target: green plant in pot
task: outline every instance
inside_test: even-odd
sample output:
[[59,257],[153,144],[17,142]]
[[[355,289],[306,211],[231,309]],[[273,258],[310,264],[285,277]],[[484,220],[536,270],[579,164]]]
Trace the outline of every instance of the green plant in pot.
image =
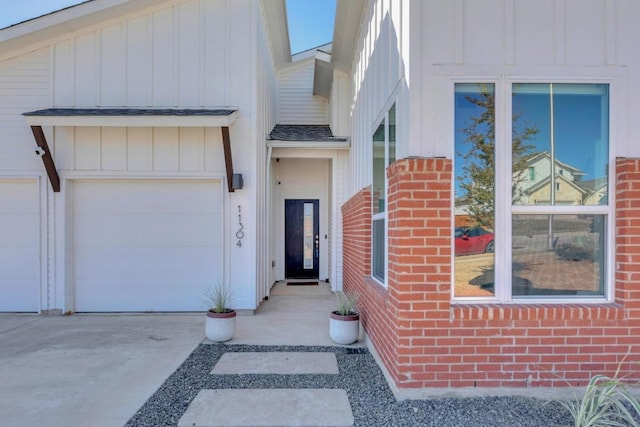
[[330,321],[330,336],[333,341],[339,344],[346,345],[351,344],[357,341],[359,336],[359,315],[357,312],[357,302],[358,298],[357,294],[352,293],[336,292],[337,305],[337,309],[331,312]]
[[235,333],[236,317],[236,311],[230,308],[233,302],[233,292],[229,287],[223,284],[219,284],[207,289],[204,293],[207,314],[205,328],[206,337],[210,340],[216,342],[224,342],[232,339]]

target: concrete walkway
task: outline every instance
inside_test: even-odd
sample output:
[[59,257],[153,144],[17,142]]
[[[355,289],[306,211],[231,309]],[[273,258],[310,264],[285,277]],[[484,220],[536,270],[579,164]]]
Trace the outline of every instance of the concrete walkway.
[[[0,314],[0,419],[5,427],[32,425],[63,426],[123,426],[200,343],[204,341],[204,314],[191,314],[89,315],[49,316]],[[274,288],[271,298],[260,309],[257,315],[238,316],[236,336],[229,344],[334,346],[328,335],[328,315],[335,305],[335,301],[326,284],[313,289],[295,289],[304,287]]]

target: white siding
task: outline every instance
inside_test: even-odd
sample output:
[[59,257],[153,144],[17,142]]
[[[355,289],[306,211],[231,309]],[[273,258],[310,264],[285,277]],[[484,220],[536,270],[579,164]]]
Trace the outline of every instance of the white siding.
[[279,73],[278,77],[279,85],[279,108],[278,123],[285,124],[320,125],[329,124],[328,103],[326,99],[318,96],[313,96],[314,58],[308,58]]
[[395,100],[397,93],[397,135],[399,143],[399,150],[406,147],[400,147],[403,136],[406,140],[406,132],[404,128],[407,124],[406,87],[404,80],[408,59],[404,57],[403,43],[408,45],[408,25],[402,28],[403,10],[409,7],[409,2],[385,1],[368,2],[363,15],[363,23],[357,43],[356,54],[352,67],[354,74],[353,83],[352,138],[351,165],[352,177],[350,191],[351,195],[371,182],[371,139],[376,126],[386,111]]
[[482,80],[516,79],[547,81],[605,81],[611,84],[611,122],[612,140],[617,155],[640,155],[638,144],[624,135],[636,135],[640,129],[626,131],[627,122],[637,124],[632,118],[640,114],[640,108],[624,98],[640,89],[638,50],[631,49],[629,36],[638,33],[637,20],[640,15],[640,3],[631,1],[583,0],[542,0],[533,2],[526,0],[433,0],[416,4],[412,14],[421,16],[420,49],[420,67],[412,68],[419,72],[423,91],[413,92],[415,78],[410,81],[412,104],[418,107],[411,115],[412,121],[419,117],[419,130],[411,135],[408,155],[452,157],[453,117],[452,84],[455,78]]
[[260,183],[256,190],[257,240],[256,305],[260,303],[267,295],[273,280],[271,265],[271,210],[269,209],[270,181],[268,162],[266,147],[266,137],[276,124],[277,108],[277,84],[274,65],[268,40],[268,36],[264,24],[264,16],[261,8],[257,25],[256,68],[256,94],[257,108],[256,145],[257,149],[256,164],[256,184]]
[[352,126],[351,195],[371,182],[371,136],[384,111],[397,95],[397,153],[399,158],[410,156],[453,156],[453,84],[456,79],[489,80],[512,79],[551,81],[603,81],[611,84],[611,109],[610,124],[613,147],[617,156],[640,156],[636,135],[640,134],[640,106],[632,97],[640,94],[640,50],[633,47],[639,31],[636,23],[640,14],[640,3],[634,1],[582,0],[428,0],[419,2],[379,0],[366,3],[352,64],[353,80]]
[[31,131],[25,122],[22,113],[45,107],[49,104],[49,49],[41,49],[40,50],[0,62],[0,171],[35,171],[39,173],[42,168],[42,161],[34,153],[35,142]]
[[112,22],[88,31],[76,33],[66,40],[57,41],[54,45],[53,65],[55,72],[54,106],[61,107],[129,106],[158,107],[238,106],[247,101],[250,64],[251,31],[247,32],[251,25],[251,10],[258,7],[252,0],[192,0],[159,6],[150,11],[125,17],[121,22]]
[[337,152],[333,160],[332,190],[333,188],[331,217],[332,231],[330,235],[332,239],[330,243],[329,249],[332,253],[331,277],[332,289],[335,291],[341,290],[343,282],[343,249],[342,240],[343,236],[342,219],[342,212],[340,208],[348,199],[347,195],[349,186],[348,180],[349,174],[349,152],[346,150]]
[[106,172],[111,173],[140,172],[160,174],[171,172],[209,172],[221,175],[225,175],[225,168],[220,128],[113,128],[78,127],[74,128],[56,128],[55,134],[57,141],[55,155],[57,169],[62,172]]
[[350,134],[351,124],[351,119],[349,111],[350,91],[350,80],[348,74],[334,69],[333,83],[330,97],[329,108],[330,126],[335,136],[346,136]]

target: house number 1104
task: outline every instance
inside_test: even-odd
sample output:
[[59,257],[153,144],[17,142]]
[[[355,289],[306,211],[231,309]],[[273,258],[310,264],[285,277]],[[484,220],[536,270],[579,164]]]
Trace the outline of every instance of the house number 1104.
[[242,206],[238,205],[238,229],[236,233],[237,243],[235,244],[239,247],[242,247],[242,240],[244,237],[243,225],[242,222],[241,207]]

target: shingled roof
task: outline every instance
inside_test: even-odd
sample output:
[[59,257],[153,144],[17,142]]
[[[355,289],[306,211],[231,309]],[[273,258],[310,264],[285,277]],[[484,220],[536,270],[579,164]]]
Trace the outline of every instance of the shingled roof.
[[292,141],[309,141],[324,142],[328,141],[343,142],[347,141],[347,138],[341,137],[335,137],[332,132],[330,126],[326,125],[284,125],[280,124],[275,126],[269,135],[269,140]]
[[65,116],[227,116],[235,112],[235,109],[159,109],[137,108],[53,108],[23,113],[24,116],[54,116],[58,117]]

